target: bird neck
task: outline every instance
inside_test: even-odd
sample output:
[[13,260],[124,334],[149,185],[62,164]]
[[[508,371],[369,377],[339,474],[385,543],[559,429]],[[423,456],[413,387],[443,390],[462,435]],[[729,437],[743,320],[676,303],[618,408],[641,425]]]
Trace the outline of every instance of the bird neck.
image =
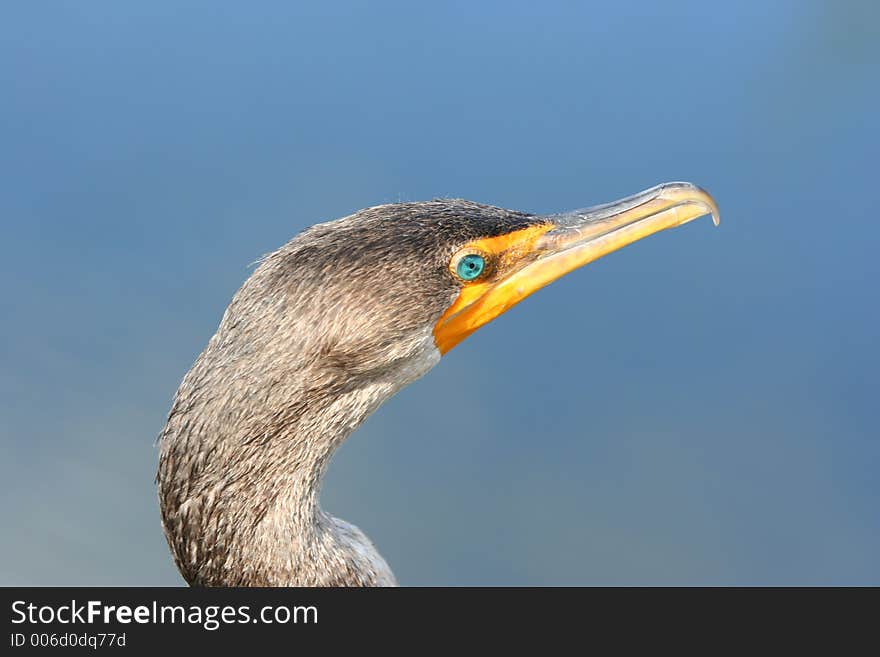
[[162,437],[158,483],[165,531],[179,568],[190,584],[286,586],[321,585],[390,585],[396,583],[390,570],[361,530],[323,512],[318,504],[321,482],[333,452],[395,389],[380,382],[352,389],[292,390],[279,383],[259,387],[270,390],[256,410],[252,385],[226,384],[224,396],[208,395],[202,386],[184,380]]

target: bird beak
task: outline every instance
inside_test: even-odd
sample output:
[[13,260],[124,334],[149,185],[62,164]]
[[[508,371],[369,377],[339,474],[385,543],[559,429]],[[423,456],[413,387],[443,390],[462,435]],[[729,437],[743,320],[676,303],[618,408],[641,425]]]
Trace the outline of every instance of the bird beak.
[[719,222],[719,212],[716,202],[706,191],[690,183],[674,182],[660,185],[617,201],[581,210],[543,217],[543,222],[509,234],[475,241],[472,246],[491,256],[497,264],[492,275],[484,281],[464,285],[457,299],[434,326],[435,343],[441,353],[446,353],[481,326],[497,317],[536,291],[570,272],[621,248],[657,232],[682,225],[710,213],[716,226]]

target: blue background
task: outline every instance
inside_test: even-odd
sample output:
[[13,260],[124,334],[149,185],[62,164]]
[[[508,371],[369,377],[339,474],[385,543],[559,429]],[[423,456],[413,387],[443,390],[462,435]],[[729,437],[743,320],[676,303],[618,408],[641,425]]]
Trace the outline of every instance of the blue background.
[[877,123],[880,4],[869,2],[663,2],[242,3],[116,2],[5,3],[0,16],[0,507],[0,584],[179,584],[160,528],[154,485],[156,440],[175,389],[256,259],[309,225],[379,203],[455,196],[540,213],[606,202],[666,180],[691,180],[711,190],[722,208],[719,230],[708,219],[652,237],[558,281],[467,340],[426,377],[391,399],[343,446],[331,466],[322,497],[326,510],[359,525],[376,543],[404,584],[880,584],[880,442],[877,427],[878,319]]

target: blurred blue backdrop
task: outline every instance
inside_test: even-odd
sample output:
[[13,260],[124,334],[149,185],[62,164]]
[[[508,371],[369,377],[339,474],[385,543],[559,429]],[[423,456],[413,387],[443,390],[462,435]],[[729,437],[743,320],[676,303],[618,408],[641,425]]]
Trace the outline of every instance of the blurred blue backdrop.
[[[0,300],[0,474],[3,482],[0,584],[180,584],[160,529],[154,485],[156,440],[175,389],[256,259],[309,225],[379,203],[455,196],[540,213],[605,202],[667,180],[691,180],[711,190],[722,207],[720,230],[707,219],[636,244],[551,286],[467,340],[426,377],[384,405],[338,452],[325,483],[323,506],[370,534],[404,584],[880,584],[880,442],[877,428],[878,312],[877,127],[880,4],[869,2],[662,2],[398,2],[6,3],[0,13]],[[455,385],[464,374],[480,383],[479,391]]]

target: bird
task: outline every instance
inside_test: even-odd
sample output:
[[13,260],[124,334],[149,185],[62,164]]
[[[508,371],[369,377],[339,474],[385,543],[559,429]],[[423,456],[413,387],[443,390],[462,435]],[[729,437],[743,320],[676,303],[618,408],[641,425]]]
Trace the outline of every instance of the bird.
[[680,226],[708,213],[718,225],[718,206],[709,193],[690,182],[664,183],[617,201],[570,212],[540,215],[451,198],[377,205],[336,220],[311,226],[262,259],[229,303],[215,332],[179,385],[158,441],[159,461],[156,479],[163,530],[178,570],[190,586],[397,586],[397,579],[372,542],[354,525],[326,514],[318,504],[322,478],[335,449],[388,398],[426,373],[465,338],[536,291],[568,273],[658,231]]

